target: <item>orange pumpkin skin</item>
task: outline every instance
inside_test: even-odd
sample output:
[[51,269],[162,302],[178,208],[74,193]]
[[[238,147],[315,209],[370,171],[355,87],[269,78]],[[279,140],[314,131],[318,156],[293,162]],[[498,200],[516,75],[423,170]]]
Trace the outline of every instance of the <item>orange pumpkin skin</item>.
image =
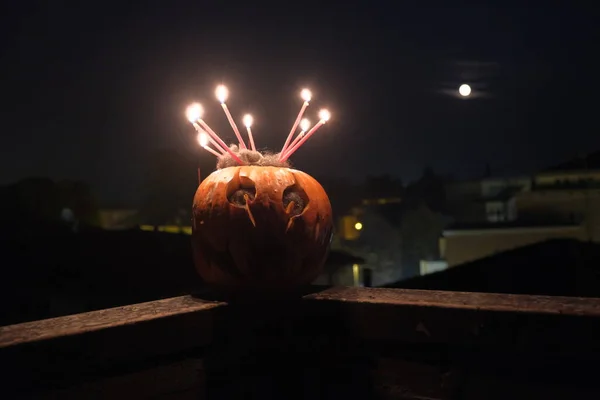
[[192,243],[196,270],[209,286],[228,291],[259,291],[280,292],[311,283],[321,272],[328,252],[333,230],[332,210],[328,196],[320,184],[308,174],[294,169],[269,166],[238,166],[216,170],[202,182],[194,197],[193,210]]

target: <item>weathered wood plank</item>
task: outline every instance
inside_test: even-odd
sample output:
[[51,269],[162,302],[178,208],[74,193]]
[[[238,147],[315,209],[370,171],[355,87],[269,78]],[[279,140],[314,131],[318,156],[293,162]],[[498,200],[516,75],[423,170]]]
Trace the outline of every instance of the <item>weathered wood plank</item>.
[[[600,317],[600,299],[495,294],[415,290],[342,287],[329,289],[318,293],[305,296],[305,300],[334,301],[348,303],[362,304],[429,307],[434,308],[521,313],[548,314],[552,315]],[[178,297],[73,315],[0,327],[0,348],[19,344],[52,339],[123,326],[176,315],[199,312],[227,305],[221,302],[207,301],[189,296]]]
[[[304,389],[285,398],[339,398],[340,393],[366,393],[374,387],[385,398],[395,399],[440,398],[478,398],[477,393],[489,396],[498,393],[521,399],[516,390],[527,394],[528,398],[543,398],[553,391],[547,385],[555,385],[563,395],[577,388],[586,389],[593,399],[598,392],[590,365],[600,363],[600,299],[364,288],[332,288],[289,302],[222,303],[205,301],[188,296],[15,325],[0,328],[0,366],[4,372],[2,386],[21,391],[33,389],[44,392],[78,395],[91,387],[111,398],[134,394],[157,395],[159,399],[200,395],[203,379],[197,366],[202,361],[213,397],[223,388],[222,397],[227,399],[229,389],[236,389],[241,397],[265,389],[271,383],[289,382]],[[160,378],[160,389],[152,389]]]
[[213,340],[213,323],[215,312],[223,309],[224,303],[206,301],[188,296],[174,298],[86,313],[2,327],[0,333],[0,367],[5,372],[0,379],[5,391],[34,392],[53,390],[91,383],[145,370],[191,358],[202,358],[202,352]]
[[479,348],[511,349],[511,351],[543,351],[557,355],[565,353],[591,354],[600,350],[600,299],[512,295],[392,289],[332,288],[319,293],[306,296],[307,305],[312,304],[316,312],[342,316],[345,329],[353,335],[372,342],[389,353],[396,351],[405,353],[417,348],[414,344],[441,343],[449,345],[466,345]]
[[171,298],[137,304],[90,312],[0,327],[0,348],[38,341],[64,337],[119,327],[172,316],[205,311],[217,307],[225,305],[224,303],[206,301],[189,296]]
[[595,367],[600,359],[600,299],[411,290],[348,288],[334,288],[305,297],[307,304],[312,304],[316,312],[336,316],[348,334],[361,340],[374,359],[389,361],[374,370],[375,386],[382,397],[392,399],[449,398],[550,398],[559,398],[578,390],[596,397],[600,394],[600,386],[595,384]]
[[307,300],[335,301],[353,303],[363,303],[383,305],[430,307],[449,309],[479,310],[518,313],[530,313],[543,314],[600,317],[600,298],[583,298],[521,295],[482,293],[419,290],[401,289],[341,287],[336,287],[317,293],[305,296]]

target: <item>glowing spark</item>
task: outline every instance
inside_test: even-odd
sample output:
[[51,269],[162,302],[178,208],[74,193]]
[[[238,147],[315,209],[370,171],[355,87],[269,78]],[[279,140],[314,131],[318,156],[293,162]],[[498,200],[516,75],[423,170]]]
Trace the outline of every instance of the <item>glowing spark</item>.
[[307,118],[303,119],[302,120],[300,123],[300,127],[303,132],[306,132],[310,127],[310,122]]
[[186,110],[186,116],[188,120],[192,123],[195,122],[202,117],[203,113],[203,109],[201,105],[197,103],[192,103]]
[[208,135],[204,132],[200,132],[197,138],[200,145],[203,149],[209,152],[217,157],[219,157],[223,154],[221,154],[208,146]]
[[227,100],[229,92],[225,85],[219,85],[216,89],[215,94],[218,100],[223,104]]
[[253,122],[253,118],[250,114],[246,114],[243,118],[243,122],[246,127],[249,128],[252,126]]
[[325,109],[322,109],[319,113],[319,117],[321,121],[326,122],[330,119],[331,115],[329,111]]
[[208,137],[206,133],[204,132],[200,132],[198,135],[198,140],[201,147],[204,147],[208,146]]
[[312,97],[312,95],[311,91],[307,89],[303,89],[301,92],[301,98],[306,102],[310,102]]

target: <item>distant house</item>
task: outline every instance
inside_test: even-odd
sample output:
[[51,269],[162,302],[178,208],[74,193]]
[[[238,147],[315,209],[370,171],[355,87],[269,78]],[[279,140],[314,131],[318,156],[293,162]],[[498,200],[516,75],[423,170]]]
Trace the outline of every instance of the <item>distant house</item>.
[[440,251],[449,268],[499,253],[551,239],[558,239],[562,238],[584,240],[585,236],[584,230],[580,225],[571,223],[560,223],[549,221],[545,223],[541,222],[524,222],[514,221],[505,223],[459,224],[451,225],[443,231],[443,236],[440,240]]
[[446,189],[450,210],[456,222],[445,229],[440,240],[440,252],[449,267],[483,258],[497,253],[550,239],[563,238],[585,241],[600,242],[600,151],[585,157],[576,159],[548,169],[528,177],[503,178],[499,179],[486,178],[479,181],[462,182],[449,184]]
[[518,177],[496,178],[489,177],[479,180],[453,182],[447,183],[445,188],[448,211],[458,222],[480,223],[485,221],[490,223],[509,221],[516,219],[513,196],[516,193],[530,190],[532,185],[532,177],[519,176]]
[[381,209],[397,208],[399,203],[395,201],[391,202],[375,202],[369,201],[358,207],[353,208],[350,213],[341,217],[338,221],[337,234],[332,245],[332,249],[348,252],[365,260],[364,264],[338,272],[338,280],[335,284],[346,285],[353,282],[362,282],[358,277],[366,275],[371,283],[376,286],[395,281],[402,276],[401,253],[401,236],[399,227],[395,225],[391,219],[385,216],[386,210]]

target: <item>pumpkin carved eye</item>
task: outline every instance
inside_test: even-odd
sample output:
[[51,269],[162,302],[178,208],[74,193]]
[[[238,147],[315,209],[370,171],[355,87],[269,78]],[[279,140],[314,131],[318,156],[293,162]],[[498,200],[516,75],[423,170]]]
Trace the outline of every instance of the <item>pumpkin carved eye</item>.
[[291,216],[296,216],[301,214],[308,205],[309,199],[306,193],[303,188],[296,184],[288,187],[284,190],[282,202],[287,214]]
[[240,207],[245,207],[247,200],[250,201],[254,200],[256,193],[256,189],[255,184],[250,178],[243,176],[236,175],[228,184],[227,189],[227,197],[229,202],[234,205]]

